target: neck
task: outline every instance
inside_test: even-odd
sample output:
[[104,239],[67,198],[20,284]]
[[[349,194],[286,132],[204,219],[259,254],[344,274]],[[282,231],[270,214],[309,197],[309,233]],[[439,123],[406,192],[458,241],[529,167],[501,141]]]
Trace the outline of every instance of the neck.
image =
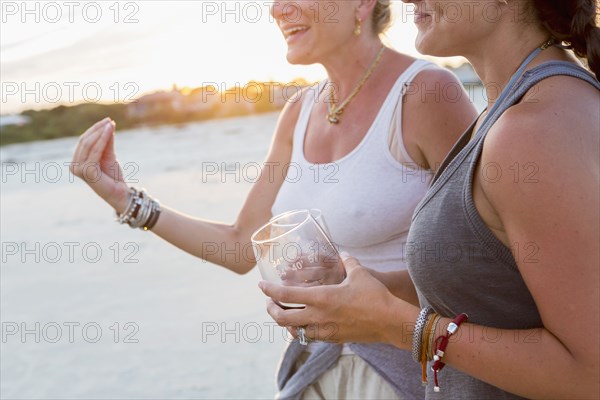
[[[515,72],[532,51],[549,39],[550,35],[543,29],[531,29],[525,32],[513,30],[495,32],[494,37],[485,39],[484,48],[478,47],[478,51],[466,56],[485,86],[488,102],[488,110],[492,108],[495,102],[507,85]],[[538,56],[531,62],[530,66],[537,65],[542,57]]]
[[336,96],[338,100],[342,100],[349,95],[365,73],[374,60],[381,48],[382,44],[378,37],[368,37],[363,34],[363,36],[343,47],[340,47],[336,52],[331,54],[322,64],[326,69],[329,81],[336,90]]

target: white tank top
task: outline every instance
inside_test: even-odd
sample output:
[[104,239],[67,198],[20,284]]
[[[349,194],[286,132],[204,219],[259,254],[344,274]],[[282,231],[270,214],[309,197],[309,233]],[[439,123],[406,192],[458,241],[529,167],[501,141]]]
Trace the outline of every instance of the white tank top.
[[427,190],[433,175],[432,171],[424,170],[411,160],[403,144],[400,130],[398,144],[403,160],[397,160],[392,154],[389,147],[389,131],[401,128],[401,117],[394,118],[395,113],[402,115],[402,98],[407,86],[419,72],[426,68],[431,68],[434,64],[418,59],[398,78],[365,136],[356,148],[347,155],[333,163],[315,164],[308,162],[304,155],[304,140],[315,97],[326,82],[318,84],[316,90],[307,90],[293,137],[293,152],[287,176],[277,196],[272,209],[273,216],[294,209],[317,208],[321,210],[331,235],[332,240],[339,248],[357,258],[362,265],[384,272],[405,269],[404,248],[413,212]]

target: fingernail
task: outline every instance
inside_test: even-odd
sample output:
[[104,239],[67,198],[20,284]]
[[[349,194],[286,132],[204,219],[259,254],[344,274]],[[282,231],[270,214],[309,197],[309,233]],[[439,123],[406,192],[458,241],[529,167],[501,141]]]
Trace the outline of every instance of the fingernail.
[[264,284],[262,280],[258,282],[258,287],[262,290],[264,286]]
[[350,254],[344,251],[343,251],[339,253],[341,258],[343,259],[341,260],[344,260],[351,257]]

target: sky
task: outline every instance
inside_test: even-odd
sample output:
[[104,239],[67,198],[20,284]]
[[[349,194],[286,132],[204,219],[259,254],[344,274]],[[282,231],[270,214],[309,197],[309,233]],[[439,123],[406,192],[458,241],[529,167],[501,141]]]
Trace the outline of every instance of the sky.
[[[250,80],[271,80],[286,82],[301,77],[311,81],[322,79],[326,72],[319,66],[292,66],[286,62],[286,44],[269,12],[270,0],[219,1],[197,0],[180,1],[160,0],[136,1],[9,1],[1,0],[0,46],[1,114],[16,113],[30,108],[37,109],[88,102],[129,101],[151,91],[171,88],[174,83],[179,87],[196,87],[211,83],[222,89],[243,84]],[[396,0],[394,7],[396,22],[387,34],[389,46],[416,57],[414,42],[417,33],[406,5]]]

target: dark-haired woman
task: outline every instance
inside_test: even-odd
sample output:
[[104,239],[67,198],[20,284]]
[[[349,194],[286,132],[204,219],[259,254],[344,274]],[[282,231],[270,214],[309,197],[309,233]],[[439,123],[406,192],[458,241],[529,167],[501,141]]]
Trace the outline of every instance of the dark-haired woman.
[[[411,0],[415,7],[415,18],[419,31],[417,46],[422,53],[439,56],[466,55],[488,89],[489,107],[459,141],[437,173],[427,195],[415,211],[406,250],[410,275],[418,294],[419,305],[411,304],[409,276],[400,276],[386,288],[353,258],[346,259],[348,278],[342,285],[319,288],[286,288],[261,282],[264,292],[276,300],[308,304],[304,310],[282,310],[270,302],[269,312],[282,326],[307,326],[315,339],[325,339],[314,326],[336,326],[336,341],[384,341],[413,352],[413,359],[429,366],[423,369],[428,399],[492,399],[533,398],[598,399],[600,395],[600,306],[599,205],[600,85],[596,78],[600,73],[600,34],[594,20],[598,10],[594,0],[421,1]],[[587,59],[593,77],[572,53]]]

